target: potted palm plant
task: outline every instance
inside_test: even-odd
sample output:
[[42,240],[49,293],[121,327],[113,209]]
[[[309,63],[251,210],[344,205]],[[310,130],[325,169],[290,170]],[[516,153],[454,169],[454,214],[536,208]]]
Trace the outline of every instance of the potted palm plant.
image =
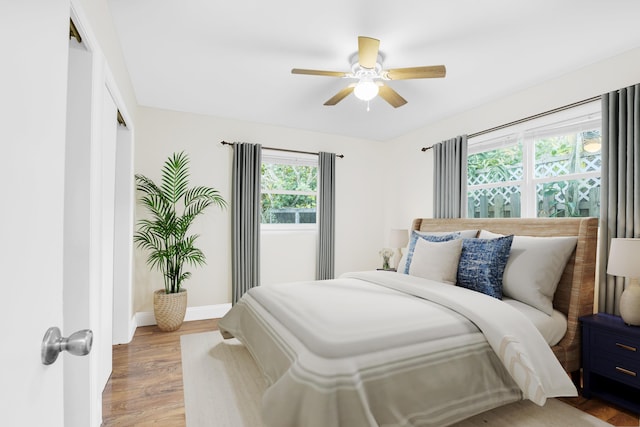
[[224,208],[228,205],[217,189],[204,186],[189,188],[189,157],[183,152],[171,155],[165,162],[162,172],[161,181],[159,185],[151,179],[139,174],[135,175],[137,189],[142,195],[140,202],[149,210],[150,216],[138,222],[138,229],[134,235],[134,241],[138,247],[149,252],[147,263],[151,268],[161,271],[164,281],[164,288],[154,292],[154,312],[158,327],[164,331],[173,331],[178,329],[184,320],[187,304],[187,293],[182,283],[192,275],[185,269],[185,264],[196,266],[205,264],[205,254],[194,246],[198,234],[188,234],[192,222],[212,204]]

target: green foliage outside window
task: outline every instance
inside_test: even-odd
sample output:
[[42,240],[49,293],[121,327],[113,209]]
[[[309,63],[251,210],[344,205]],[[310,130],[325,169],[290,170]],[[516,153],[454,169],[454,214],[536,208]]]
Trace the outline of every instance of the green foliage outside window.
[[263,224],[286,223],[315,223],[317,182],[318,173],[317,166],[284,164],[263,162],[261,168],[261,219]]
[[519,143],[511,146],[478,153],[468,156],[468,176],[470,185],[481,178],[483,183],[512,181],[513,175],[522,176],[522,145]]

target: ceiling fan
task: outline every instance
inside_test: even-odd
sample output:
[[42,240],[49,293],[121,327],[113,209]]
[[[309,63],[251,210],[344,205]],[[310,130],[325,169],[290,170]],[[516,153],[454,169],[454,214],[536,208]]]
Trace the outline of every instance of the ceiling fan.
[[445,65],[411,67],[384,70],[382,65],[383,57],[379,50],[380,40],[368,37],[358,36],[358,52],[351,57],[351,72],[328,71],[308,69],[301,69],[295,68],[291,70],[292,74],[314,75],[323,76],[357,79],[357,82],[350,84],[324,103],[325,107],[335,105],[353,92],[356,97],[365,101],[369,101],[378,95],[395,108],[400,107],[408,102],[389,86],[382,81],[427,78],[445,78],[446,70]]

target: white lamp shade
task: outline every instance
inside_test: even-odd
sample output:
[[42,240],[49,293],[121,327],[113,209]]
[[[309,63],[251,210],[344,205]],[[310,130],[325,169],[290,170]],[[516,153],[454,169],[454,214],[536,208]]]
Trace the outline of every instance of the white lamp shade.
[[595,139],[591,140],[588,140],[583,143],[583,147],[584,151],[586,151],[590,153],[594,153],[598,152],[601,148],[601,144],[599,139]]
[[409,240],[408,230],[404,229],[392,229],[390,235],[389,246],[393,248],[402,248],[407,246]]
[[607,270],[607,274],[615,276],[619,276],[633,278],[640,278],[640,239],[626,238],[612,238],[611,243],[608,260]]

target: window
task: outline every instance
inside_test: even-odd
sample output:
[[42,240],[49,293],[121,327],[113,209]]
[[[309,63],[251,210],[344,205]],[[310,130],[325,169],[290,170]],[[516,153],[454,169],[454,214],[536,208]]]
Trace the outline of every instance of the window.
[[318,163],[316,156],[303,156],[263,155],[261,170],[261,224],[266,225],[287,225],[299,228],[305,225],[316,225],[316,215]]
[[[530,122],[501,131],[501,135],[489,135],[480,141],[470,141],[468,157],[468,217],[574,217],[599,216],[600,204],[600,126],[599,102],[563,112],[564,117],[550,116],[544,118],[544,123]],[[574,117],[566,118],[571,112]]]

